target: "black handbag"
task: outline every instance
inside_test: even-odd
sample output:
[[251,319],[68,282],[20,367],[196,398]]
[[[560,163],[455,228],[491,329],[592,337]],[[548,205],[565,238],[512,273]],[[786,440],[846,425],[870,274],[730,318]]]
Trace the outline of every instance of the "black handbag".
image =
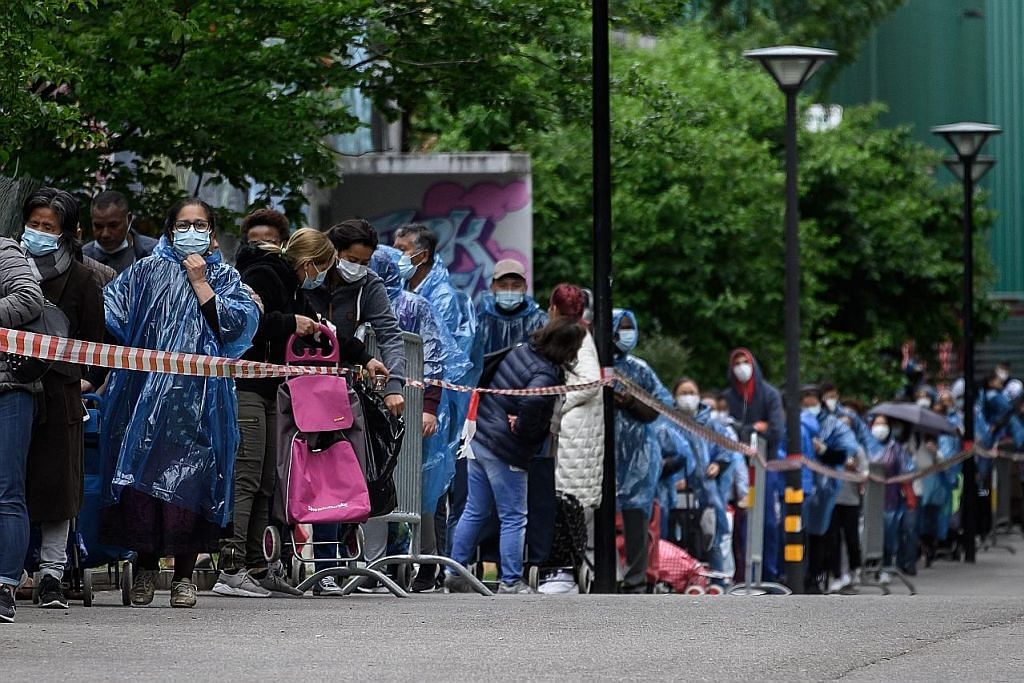
[[[43,311],[37,318],[19,327],[18,330],[67,338],[70,333],[70,324],[68,318],[56,305],[44,299]],[[49,370],[53,362],[30,357],[11,354],[4,354],[12,375],[19,384],[32,384],[42,379],[43,375]]]
[[405,432],[404,420],[393,415],[385,404],[381,396],[375,392],[360,379],[355,382],[353,387],[359,399],[362,408],[366,446],[366,468],[365,473],[370,502],[370,517],[388,514],[398,508],[397,491],[394,481],[393,475],[397,465]]

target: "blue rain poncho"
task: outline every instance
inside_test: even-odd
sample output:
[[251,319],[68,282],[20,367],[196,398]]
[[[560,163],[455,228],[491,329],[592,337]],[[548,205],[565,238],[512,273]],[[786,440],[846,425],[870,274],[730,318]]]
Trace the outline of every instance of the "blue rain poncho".
[[[677,474],[663,478],[659,484],[659,502],[666,508],[663,512],[667,519],[668,510],[674,507],[676,482],[686,479],[688,489],[694,493],[701,509],[713,509],[715,516],[715,531],[714,544],[718,546],[729,527],[727,512],[716,481],[709,479],[706,474],[708,466],[716,462],[720,468],[719,478],[727,474],[732,463],[732,453],[695,435],[684,430],[662,416],[653,424],[662,453],[663,463],[667,458],[676,461],[668,463],[666,467],[672,469],[679,468]],[[707,426],[724,435],[723,429],[728,429],[710,419],[711,410],[704,406],[693,419],[700,424]]]
[[[371,258],[370,268],[383,280],[401,329],[419,335],[423,341],[424,377],[458,383],[472,368],[471,363],[433,306],[420,295],[403,290],[397,264],[402,254],[398,249],[380,245]],[[450,482],[455,473],[455,454],[458,444],[459,435],[453,436],[452,419],[459,414],[459,395],[445,389],[436,414],[438,425],[437,433],[423,441],[423,479],[422,494],[424,510],[432,509]]]
[[[100,442],[102,458],[110,486],[104,493],[104,504],[115,504],[126,486],[173,505],[198,513],[223,527],[231,520],[233,465],[239,439],[234,381],[227,378],[210,378],[119,370],[110,374]],[[135,263],[104,289],[106,328],[118,344],[147,349],[193,353],[238,359],[250,346],[259,322],[259,310],[234,268],[222,262],[219,251],[207,256],[207,281],[215,293],[219,335],[208,325],[178,257],[164,236],[151,256]]]
[[[641,509],[649,514],[652,507],[661,470],[661,450],[652,425],[633,418],[625,409],[615,408],[615,438],[617,501],[619,509]],[[669,407],[673,405],[672,396],[646,362],[632,355],[618,352],[613,365],[617,371]],[[631,312],[616,308],[613,314],[613,330],[617,330],[623,318],[629,317],[637,328],[635,315]]]
[[[852,430],[834,416],[823,411],[816,416],[806,411],[801,411],[801,441],[803,453],[807,458],[821,462],[812,443],[815,438],[823,442],[829,451],[845,454],[844,461],[834,465],[827,465],[838,471],[845,465],[845,459],[854,456],[858,449],[858,444]],[[814,535],[823,535],[827,532],[842,482],[838,479],[814,472],[805,466],[802,471],[803,486],[806,498],[803,508],[803,522],[807,533]]]
[[493,293],[487,291],[481,298],[477,311],[478,324],[475,343],[482,355],[489,354],[528,341],[530,333],[545,326],[549,318],[532,297],[526,296],[524,303],[514,313],[505,313],[497,307]]

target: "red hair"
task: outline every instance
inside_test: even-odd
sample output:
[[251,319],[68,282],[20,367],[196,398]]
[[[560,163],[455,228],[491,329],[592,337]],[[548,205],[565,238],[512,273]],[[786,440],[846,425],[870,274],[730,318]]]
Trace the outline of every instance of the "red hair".
[[573,321],[580,321],[584,310],[584,295],[581,289],[574,285],[567,283],[561,283],[556,286],[552,292],[550,299],[550,305],[554,307],[558,312],[559,316],[565,317]]

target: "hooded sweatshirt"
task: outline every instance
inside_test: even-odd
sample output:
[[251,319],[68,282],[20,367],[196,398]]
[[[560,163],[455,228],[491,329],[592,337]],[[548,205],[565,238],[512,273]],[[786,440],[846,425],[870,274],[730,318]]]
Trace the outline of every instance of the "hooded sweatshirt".
[[[754,424],[758,422],[765,422],[768,426],[765,436],[768,442],[768,453],[773,454],[777,452],[785,427],[785,420],[780,393],[776,388],[764,380],[759,364],[749,349],[739,348],[731,352],[726,379],[728,388],[725,393],[731,416],[736,420],[741,440],[747,440]],[[740,357],[745,357],[753,368],[753,374],[746,383],[740,383],[733,373],[732,368]]]

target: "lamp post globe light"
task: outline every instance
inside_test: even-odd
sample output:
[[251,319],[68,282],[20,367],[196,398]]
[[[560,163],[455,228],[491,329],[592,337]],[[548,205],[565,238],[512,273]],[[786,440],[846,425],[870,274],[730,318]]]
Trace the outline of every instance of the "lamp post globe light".
[[[785,290],[784,301],[785,357],[786,450],[788,457],[799,457],[801,453],[799,355],[800,333],[800,304],[799,215],[797,185],[797,94],[822,65],[838,56],[834,50],[795,46],[779,46],[744,51],[744,57],[761,64],[781,89],[786,100],[785,139],[786,156],[785,215]],[[802,531],[798,525],[795,531],[788,531],[783,553],[786,564],[787,585],[796,593],[804,590],[803,544]],[[802,491],[800,470],[787,473],[786,488]],[[786,503],[785,516],[799,518],[801,502]],[[794,529],[788,523],[786,529]]]
[[[961,122],[931,128],[931,132],[944,138],[956,153],[956,159],[948,159],[944,163],[962,184],[964,196],[963,213],[963,241],[964,271],[962,316],[963,320],[963,368],[965,385],[964,394],[964,449],[973,449],[975,434],[974,406],[976,394],[976,382],[974,356],[973,285],[974,276],[973,235],[973,198],[975,185],[995,163],[994,158],[978,155],[988,138],[1003,132],[999,126],[984,123]],[[978,489],[974,482],[976,474],[975,458],[970,457],[963,464],[964,487],[962,524],[964,533],[964,560],[974,563],[976,555],[976,524]]]

